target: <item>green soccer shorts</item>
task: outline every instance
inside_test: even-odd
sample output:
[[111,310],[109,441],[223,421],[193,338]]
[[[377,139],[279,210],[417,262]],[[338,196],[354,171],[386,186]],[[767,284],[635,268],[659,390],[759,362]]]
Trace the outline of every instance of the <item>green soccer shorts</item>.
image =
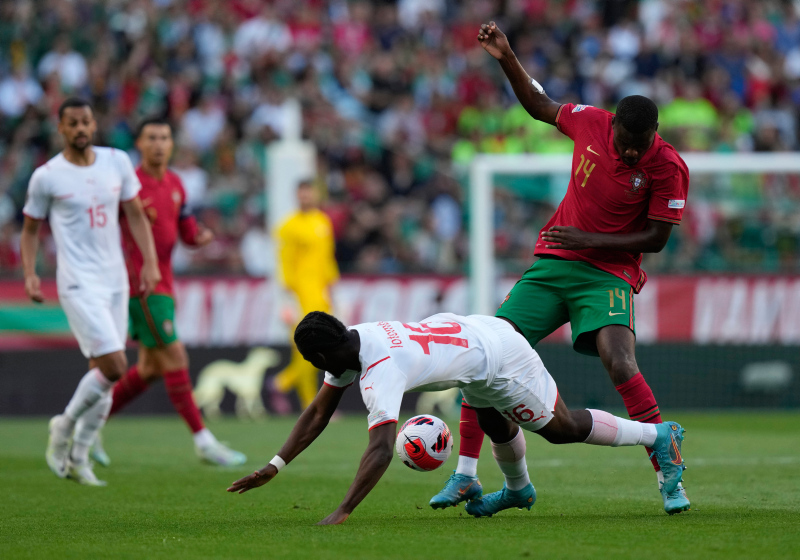
[[613,275],[584,262],[549,258],[543,258],[536,261],[513,287],[496,313],[497,317],[506,318],[515,324],[533,347],[541,340],[567,322],[571,322],[573,347],[579,353],[592,356],[598,356],[594,332],[607,325],[625,325],[635,333],[634,290],[628,283]]
[[163,348],[178,339],[174,324],[175,306],[173,297],[165,294],[152,294],[146,298],[139,296],[131,297],[129,301],[129,330],[131,338],[148,348]]

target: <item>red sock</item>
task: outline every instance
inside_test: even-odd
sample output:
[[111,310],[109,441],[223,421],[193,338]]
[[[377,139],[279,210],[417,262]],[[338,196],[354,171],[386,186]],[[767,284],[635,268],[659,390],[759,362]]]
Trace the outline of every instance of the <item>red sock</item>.
[[164,381],[168,396],[177,412],[181,415],[194,434],[204,429],[202,418],[193,398],[191,381],[187,369],[182,369],[164,373]]
[[[622,397],[628,413],[631,419],[639,422],[657,424],[662,422],[659,409],[655,398],[652,391],[640,372],[626,382],[615,387]],[[654,456],[651,461],[657,473],[660,469]],[[652,454],[652,449],[646,448],[648,455]]]
[[484,433],[479,425],[476,411],[465,402],[462,402],[459,429],[460,438],[459,455],[477,459],[479,457],[484,438]]
[[140,377],[137,365],[132,365],[125,375],[114,385],[112,396],[113,402],[108,416],[113,415],[149,388],[149,384]]

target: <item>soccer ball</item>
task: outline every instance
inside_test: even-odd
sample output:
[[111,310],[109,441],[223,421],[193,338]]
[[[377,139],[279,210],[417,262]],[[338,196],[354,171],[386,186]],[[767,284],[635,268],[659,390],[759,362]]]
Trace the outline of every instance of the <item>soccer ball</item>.
[[401,461],[411,469],[419,471],[431,471],[441,466],[449,457],[452,451],[453,441],[450,430],[443,420],[431,415],[420,415],[411,418],[402,425],[396,440],[396,451]]

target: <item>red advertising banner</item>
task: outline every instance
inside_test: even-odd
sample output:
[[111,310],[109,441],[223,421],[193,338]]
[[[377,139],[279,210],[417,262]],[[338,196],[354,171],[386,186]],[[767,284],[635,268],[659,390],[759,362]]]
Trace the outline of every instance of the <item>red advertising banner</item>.
[[[638,343],[691,342],[699,344],[800,344],[800,277],[695,277],[664,276],[652,279],[634,301]],[[190,346],[285,345],[289,336],[289,321],[297,314],[291,298],[272,282],[248,278],[181,278],[176,283],[177,312],[176,327],[182,340]],[[461,314],[468,313],[469,291],[466,279],[457,277],[351,277],[343,278],[332,292],[336,314],[347,324],[384,320],[417,321],[440,310]],[[44,288],[48,300],[43,306],[27,302],[21,282],[0,281],[0,348],[47,347],[67,344],[71,338],[66,320],[58,307],[54,282],[46,280]],[[496,297],[499,304],[517,278],[505,278],[498,283]],[[547,341],[566,342],[571,339],[568,325],[553,334]]]

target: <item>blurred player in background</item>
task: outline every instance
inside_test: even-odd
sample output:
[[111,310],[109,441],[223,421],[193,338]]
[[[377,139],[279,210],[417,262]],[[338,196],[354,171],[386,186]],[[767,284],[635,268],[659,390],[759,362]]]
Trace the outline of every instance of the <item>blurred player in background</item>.
[[25,277],[26,292],[33,301],[43,301],[39,277],[34,273],[41,221],[49,218],[57,249],[57,284],[59,299],[82,352],[89,360],[90,371],[84,375],[63,414],[52,417],[46,457],[48,465],[57,476],[72,478],[83,484],[98,486],[106,484],[97,479],[88,460],[89,448],[104,423],[111,406],[112,386],[126,373],[127,360],[124,352],[128,319],[128,287],[120,241],[119,212],[120,206],[129,222],[131,236],[143,256],[138,263],[136,290],[149,295],[161,280],[151,229],[138,195],[141,186],[128,156],[120,150],[91,146],[97,124],[90,105],[82,100],[70,97],[60,106],[58,129],[64,140],[64,150],[35,171],[31,178],[23,211],[25,216],[20,244]]
[[[516,57],[504,33],[492,22],[482,25],[477,37],[483,48],[499,62],[523,108],[535,119],[553,125],[574,141],[571,181],[563,201],[541,232],[534,252],[539,258],[512,289],[495,315],[508,321],[534,346],[569,320],[571,324],[574,350],[587,355],[599,356],[633,420],[658,424],[662,420],[654,395],[639,370],[635,356],[634,294],[639,292],[648,278],[640,266],[643,252],[660,252],[668,241],[673,225],[680,223],[688,191],[688,169],[674,148],[658,136],[658,109],[652,101],[642,96],[628,96],[619,102],[616,115],[587,105],[561,104],[548,98],[540,84],[528,75]],[[461,406],[459,466],[443,490],[430,501],[433,507],[452,505],[463,499],[461,491],[477,483],[477,463],[484,435],[470,406]],[[652,458],[666,512],[675,513],[689,509],[689,501],[682,486],[665,488],[658,463]]]
[[[281,277],[284,287],[294,295],[301,312],[300,317],[293,318],[292,331],[298,319],[313,311],[331,312],[331,287],[338,280],[339,272],[335,257],[335,245],[331,221],[319,208],[319,194],[312,182],[304,181],[298,185],[297,194],[299,209],[280,225],[277,232]],[[297,391],[302,408],[306,408],[315,398],[318,388],[318,369],[304,359],[294,346],[289,366],[273,378],[270,393],[272,408],[279,413],[289,413],[288,402],[280,397],[293,389]]]
[[[140,198],[152,228],[161,276],[161,280],[151,293],[143,293],[139,288],[140,282],[139,273],[143,257],[135,242],[129,222],[123,218],[121,222],[123,250],[127,264],[130,287],[130,337],[139,343],[138,363],[132,366],[115,386],[110,414],[114,414],[142,393],[156,380],[163,378],[170,401],[192,431],[196,452],[201,459],[217,464],[227,466],[243,464],[247,459],[244,455],[221,444],[205,426],[193,397],[187,353],[175,330],[175,308],[171,256],[178,237],[188,246],[197,247],[208,244],[215,237],[210,230],[200,227],[187,210],[184,190],[179,177],[167,168],[173,149],[172,131],[168,122],[160,119],[150,119],[143,122],[138,129],[136,145],[142,157],[142,164],[135,172],[141,184]],[[97,439],[92,450],[92,458],[107,466],[111,462]]]

